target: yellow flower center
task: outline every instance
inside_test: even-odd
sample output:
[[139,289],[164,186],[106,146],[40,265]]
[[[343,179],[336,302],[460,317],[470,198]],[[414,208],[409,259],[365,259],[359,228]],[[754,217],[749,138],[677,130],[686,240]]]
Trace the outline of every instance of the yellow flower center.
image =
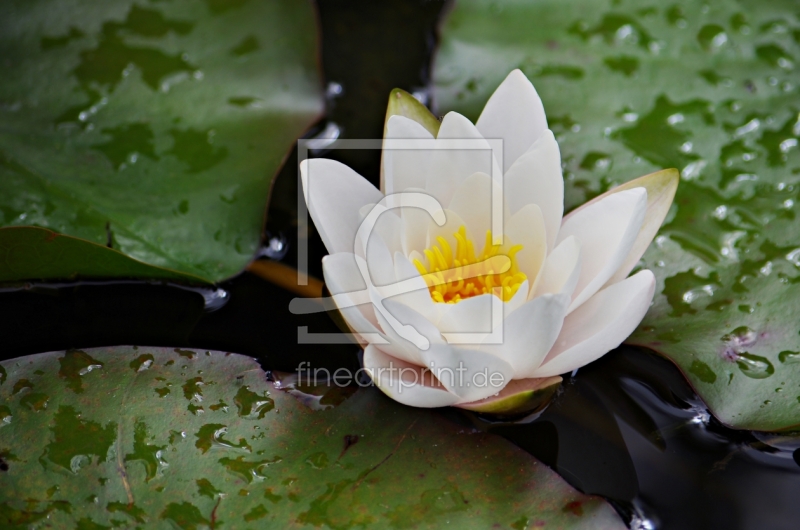
[[[487,231],[485,247],[481,255],[476,258],[473,243],[467,236],[465,227],[461,226],[455,234],[456,246],[455,251],[444,237],[437,237],[438,246],[434,245],[423,251],[428,263],[427,267],[416,258],[414,264],[426,282],[433,300],[440,303],[456,303],[467,298],[488,293],[496,295],[504,301],[510,300],[527,278],[524,273],[519,271],[515,255],[522,249],[522,245],[493,245],[491,230]],[[504,246],[509,249],[503,254]]]

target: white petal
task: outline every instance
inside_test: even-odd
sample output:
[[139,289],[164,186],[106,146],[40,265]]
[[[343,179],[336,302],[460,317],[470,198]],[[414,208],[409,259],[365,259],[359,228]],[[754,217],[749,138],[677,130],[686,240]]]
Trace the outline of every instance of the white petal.
[[541,208],[548,236],[548,249],[553,249],[562,221],[564,198],[564,188],[559,147],[551,131],[546,130],[542,135],[511,167],[504,176],[505,197],[511,213],[515,213],[528,204],[536,204]]
[[370,204],[362,207],[359,212],[359,217],[362,223],[372,211],[375,208],[382,213],[378,216],[370,234],[370,239],[379,238],[383,241],[389,251],[392,253],[402,250],[402,242],[405,229],[401,217],[393,210],[389,210],[380,204],[376,205]]
[[430,369],[433,374],[450,392],[459,396],[459,402],[468,402],[482,399],[495,394],[503,389],[514,376],[513,369],[509,363],[493,355],[477,350],[446,345],[434,345],[428,350],[422,353],[426,368]]
[[301,162],[300,167],[304,194],[310,215],[329,253],[354,252],[355,235],[360,223],[359,211],[363,205],[379,202],[383,196],[372,184],[345,165],[335,161],[326,159],[312,159]]
[[370,292],[370,296],[373,302],[376,318],[392,347],[382,346],[385,351],[408,362],[418,365],[423,365],[421,343],[423,339],[427,341],[429,347],[434,344],[444,344],[445,342],[435,325],[418,312],[402,303],[391,299],[382,297],[374,287]]
[[635,242],[625,259],[606,285],[619,281],[625,278],[635,266],[650,244],[664,220],[669,210],[676,192],[679,181],[679,172],[675,169],[666,169],[646,175],[620,185],[593,199],[570,213],[567,218],[586,208],[610,195],[636,187],[644,187],[647,191],[647,209],[643,223]]
[[460,398],[447,390],[431,377],[430,372],[425,372],[422,368],[393,357],[380,350],[375,346],[370,344],[366,347],[363,358],[364,368],[381,391],[396,401],[410,406],[427,408],[448,406],[457,402]]
[[563,293],[572,296],[578,281],[581,269],[580,254],[580,244],[574,236],[570,236],[565,239],[548,255],[537,284],[532,292],[533,297],[551,293]]
[[486,104],[476,124],[484,138],[503,138],[503,167],[506,171],[548,128],[543,105],[534,87],[519,69],[514,69],[497,88]]
[[505,303],[504,314],[506,317],[521,307],[527,301],[530,283],[527,279],[520,286],[512,298]]
[[[339,295],[347,303],[339,306],[339,311],[352,330],[363,336],[367,334],[380,334],[380,328],[374,312],[372,304],[366,291],[366,284],[362,278],[356,263],[356,256],[351,253],[344,252],[325,256],[322,261],[323,272],[327,288],[333,295]],[[360,306],[353,304],[361,300]]]
[[492,294],[483,294],[464,299],[454,304],[444,304],[446,308],[441,316],[437,327],[452,344],[453,340],[447,335],[456,333],[460,334],[469,333],[475,335],[474,342],[467,342],[467,344],[480,344],[482,340],[481,334],[490,334],[493,328],[493,316],[495,308],[498,312],[494,317],[497,324],[503,321],[503,303],[501,299]]
[[[450,140],[436,142],[437,147],[431,154],[430,167],[426,184],[426,191],[435,197],[444,206],[448,206],[455,191],[469,176],[477,172],[481,172],[500,177],[500,168],[494,160],[490,144],[486,142],[472,123],[466,117],[454,112],[449,112],[443,120],[436,140]],[[456,140],[473,140],[469,145],[463,143],[459,144]]]
[[381,238],[373,235],[370,240],[366,250],[366,259],[368,271],[372,284],[382,291],[381,287],[386,286],[390,286],[395,283],[396,277],[394,265],[393,256]]
[[[485,239],[487,231],[493,228],[493,211],[497,212],[498,220],[502,220],[503,212],[507,210],[503,202],[503,194],[502,187],[486,173],[476,173],[469,176],[457,189],[448,208],[459,216],[465,223],[468,235],[474,243],[476,256],[482,251],[485,245]],[[493,203],[498,206],[493,209]]]
[[[429,144],[427,149],[384,149],[382,153],[382,162],[384,171],[385,195],[401,192],[409,188],[425,188],[430,161],[431,148]],[[395,115],[388,118],[385,139],[433,140],[434,136],[421,125],[415,121],[400,115]],[[421,143],[421,148],[426,144]]]
[[502,325],[503,319],[521,307],[526,303],[528,284],[527,279],[520,287],[510,301],[504,302],[494,294],[485,294],[471,297],[452,304],[433,303],[441,308],[441,312],[437,327],[450,344],[454,343],[475,345],[480,344],[484,341],[484,337]]
[[525,273],[529,281],[529,285],[533,285],[537,278],[545,260],[547,249],[547,236],[543,217],[540,208],[535,204],[529,204],[513,215],[507,224],[506,235],[512,245],[522,244],[523,248],[516,255],[518,265],[521,272]]
[[575,236],[581,244],[581,270],[570,311],[574,310],[600,289],[619,267],[629,252],[638,234],[643,221],[647,202],[647,194],[644,188],[636,188],[610,195],[565,220],[559,233],[557,244],[571,236]]
[[655,288],[655,279],[651,271],[643,270],[633,276],[606,288],[596,294],[566,318],[559,337],[540,368],[533,373],[531,377],[545,377],[569,372],[597,359],[623,342],[634,330],[644,317],[652,300]]
[[[403,224],[402,243],[402,249],[404,254],[408,256],[414,251],[422,252],[427,246],[427,237],[429,226],[437,224],[430,214],[422,208],[409,206],[404,206],[400,208],[400,216]],[[404,191],[409,192],[414,192],[427,193],[425,190],[412,188]]]
[[392,296],[391,300],[402,303],[422,315],[432,323],[436,325],[439,321],[441,314],[441,307],[446,304],[435,303],[432,299],[427,285],[418,271],[408,258],[400,253],[395,253],[394,257],[396,282],[403,282],[404,290],[403,294]]
[[483,344],[480,349],[498,356],[510,363],[514,370],[514,379],[533,377],[533,373],[540,365],[558,337],[571,298],[564,294],[548,294],[529,301],[511,314],[504,320],[502,330],[502,344]]

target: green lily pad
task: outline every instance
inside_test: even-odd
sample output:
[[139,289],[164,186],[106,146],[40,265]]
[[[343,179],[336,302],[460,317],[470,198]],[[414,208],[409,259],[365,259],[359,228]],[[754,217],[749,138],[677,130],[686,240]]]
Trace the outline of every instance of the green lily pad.
[[[0,190],[0,226],[38,226],[116,250],[151,267],[135,266],[111,255],[104,259],[118,276],[161,277],[174,274],[159,268],[185,273],[185,280],[217,281],[239,272],[252,258],[259,244],[270,183],[294,141],[321,114],[322,100],[317,64],[317,27],[310,3],[281,0],[266,2],[227,0],[148,2],[113,0],[99,6],[84,0],[7,2],[0,8]],[[75,241],[71,253],[76,259],[53,268],[43,263],[36,271],[23,269],[16,263],[0,262],[0,276],[22,280],[52,277],[64,268],[73,269],[81,276],[91,276],[93,269],[80,257],[80,242]],[[44,250],[34,230],[20,262],[34,261]]]
[[553,0],[527,3],[500,3],[489,0],[461,0],[443,24],[441,48],[434,65],[435,97],[440,112],[456,110],[475,120],[492,91],[512,68],[520,68],[533,82],[544,103],[550,125],[559,140],[564,166],[566,206],[569,210],[621,183],[663,168],[677,167],[682,174],[674,205],[640,266],[652,269],[659,281],[654,306],[628,342],[653,348],[676,363],[719,420],[733,427],[762,430],[797,429],[800,425],[800,339],[797,317],[800,313],[800,133],[797,62],[800,57],[800,26],[792,0],[680,2],[646,5],[636,1]]
[[51,279],[74,279],[80,276],[95,278],[127,277],[134,278],[141,277],[203,284],[209,282],[203,278],[160,267],[153,267],[129,257],[117,250],[82,239],[59,234],[50,230],[36,227],[21,226],[0,228],[0,282],[12,282],[22,278]]
[[318,392],[312,397],[321,405],[312,410],[301,403],[302,380],[282,391],[279,383],[269,383],[254,359],[226,353],[164,348],[117,347],[47,353],[1,362],[8,375],[0,387],[0,398],[10,412],[0,425],[0,457],[5,465],[0,474],[0,527],[20,530],[45,519],[56,528],[106,528],[112,526],[151,528],[367,528],[440,528],[446,523],[462,529],[492,527],[625,528],[615,512],[602,500],[580,494],[528,454],[496,436],[465,429],[441,417],[436,411],[404,407],[371,388],[354,392]]

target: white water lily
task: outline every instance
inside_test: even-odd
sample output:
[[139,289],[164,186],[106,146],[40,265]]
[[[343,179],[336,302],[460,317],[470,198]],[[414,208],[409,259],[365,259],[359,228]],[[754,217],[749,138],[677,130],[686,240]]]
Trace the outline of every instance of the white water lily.
[[[559,147],[547,124],[543,105],[531,82],[518,70],[511,72],[490,98],[476,124],[456,112],[446,114],[440,124],[404,93],[392,93],[414,112],[392,113],[386,124],[385,140],[401,139],[428,142],[424,149],[384,150],[380,191],[347,166],[329,159],[311,159],[301,163],[302,182],[309,212],[330,254],[323,259],[324,278],[347,324],[365,347],[363,364],[378,388],[397,401],[416,407],[460,406],[480,410],[480,405],[536,387],[539,380],[572,371],[601,357],[626,339],[643,318],[654,296],[655,278],[648,269],[629,276],[660,226],[673,199],[678,178],[675,170],[666,170],[620,186],[563,216],[564,196]],[[444,210],[444,219],[423,209],[406,206],[387,210],[387,196],[410,193],[413,197],[432,196]],[[502,240],[494,240],[491,197],[502,199]],[[502,139],[502,160],[496,160],[486,139]],[[452,149],[452,139],[470,139],[479,149]],[[403,330],[409,326],[425,339],[415,342]],[[375,225],[368,234],[358,229],[366,217]]]

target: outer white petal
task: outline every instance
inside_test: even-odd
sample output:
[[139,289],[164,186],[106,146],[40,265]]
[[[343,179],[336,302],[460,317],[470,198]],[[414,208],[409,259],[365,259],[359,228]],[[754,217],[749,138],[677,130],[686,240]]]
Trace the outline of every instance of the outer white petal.
[[528,204],[535,204],[539,206],[543,215],[548,237],[548,249],[553,249],[562,221],[564,198],[564,188],[559,147],[551,131],[546,130],[538,140],[512,165],[504,176],[505,197],[512,215]]
[[380,191],[350,168],[334,160],[322,159],[311,159],[301,162],[300,168],[304,194],[311,217],[329,253],[346,252],[353,253],[356,232],[360,223],[359,212],[363,205],[380,202],[383,196]]
[[535,204],[529,204],[520,210],[509,219],[506,226],[506,234],[512,245],[522,244],[523,248],[516,255],[518,265],[521,272],[525,273],[529,281],[529,286],[534,284],[545,261],[547,250],[547,235],[544,220],[540,208]]
[[647,210],[644,221],[637,238],[630,251],[620,267],[608,281],[606,285],[612,284],[625,278],[636,265],[652,241],[668,213],[677,189],[680,177],[677,169],[667,169],[646,175],[620,185],[595,198],[572,211],[567,218],[590,206],[596,202],[603,200],[606,196],[637,187],[644,187],[647,191]]
[[395,283],[396,279],[393,256],[382,239],[374,236],[370,238],[366,251],[366,259],[368,272],[373,285],[377,287],[379,291],[384,292],[383,286],[390,286]]
[[[436,140],[475,140],[468,146],[462,145],[458,148],[453,149],[453,142],[437,141],[437,147],[431,154],[431,163],[426,184],[426,191],[436,198],[445,207],[449,206],[452,197],[458,187],[471,175],[477,172],[500,176],[501,169],[494,160],[490,145],[467,118],[455,112],[449,112],[443,120]],[[493,174],[492,167],[497,168]]]
[[[386,209],[381,205],[376,205],[370,204],[362,207],[359,213],[359,219],[363,221],[372,211],[374,207],[383,212],[378,218],[370,234],[370,240],[377,238],[381,239],[391,253],[402,250],[403,246],[402,243],[404,236],[405,227],[401,218],[395,211]],[[356,251],[360,250],[357,246]]]
[[503,167],[505,171],[541,136],[548,127],[542,102],[532,84],[520,70],[516,69],[510,73],[495,91],[486,104],[476,124],[484,138],[503,138]]
[[644,317],[652,300],[655,288],[655,279],[651,271],[643,270],[633,276],[606,288],[596,294],[566,318],[560,334],[554,346],[542,364],[531,376],[536,377],[545,377],[569,372],[595,360],[620,344],[629,336]]
[[644,188],[635,188],[608,196],[565,220],[559,233],[557,244],[571,236],[575,236],[581,244],[581,270],[570,310],[573,311],[599,290],[615,272],[628,254],[638,234],[644,218],[647,202],[647,194]]
[[[458,395],[460,403],[475,401],[495,394],[504,388],[514,376],[514,371],[510,364],[498,357],[478,350],[445,344],[446,345],[434,345],[428,350],[423,353],[425,367],[429,368],[436,378],[452,393]],[[495,384],[491,384],[493,373]]]
[[532,291],[532,297],[539,296],[550,293],[563,293],[572,296],[578,281],[581,269],[580,254],[580,244],[574,236],[569,236],[560,243],[547,257],[537,284]]
[[[430,161],[431,150],[429,145],[427,149],[383,149],[382,161],[384,172],[385,195],[401,192],[409,188],[425,188]],[[421,125],[415,121],[400,115],[394,115],[389,118],[386,128],[386,139],[433,140],[434,136]]]
[[380,390],[393,399],[406,405],[425,408],[449,406],[459,401],[458,396],[449,392],[445,388],[431,377],[430,372],[424,372],[422,368],[391,356],[385,353],[373,345],[368,345],[365,350],[363,359],[364,367]]
[[[403,332],[408,334],[409,330],[402,330],[403,326],[408,326],[418,334],[427,339],[430,345],[439,344],[444,344],[445,340],[441,335],[436,326],[427,319],[420,313],[400,302],[384,297],[375,289],[370,289],[370,296],[375,306],[375,316],[383,331],[389,340],[391,346],[380,346],[383,350],[394,356],[416,365],[423,365],[422,349],[413,342],[404,337]],[[380,303],[388,315],[381,311],[379,305]]]
[[571,298],[565,294],[548,294],[529,301],[508,316],[503,323],[503,344],[483,344],[480,349],[498,356],[510,363],[514,370],[514,379],[533,377],[533,373],[540,365],[558,337]]
[[340,305],[339,310],[347,323],[353,330],[363,336],[367,334],[378,334],[386,338],[382,334],[369,297],[365,294],[366,284],[363,280],[356,265],[357,258],[354,254],[343,252],[326,256],[322,259],[323,272],[327,288],[332,294],[341,295],[347,300],[356,301],[363,300],[364,302],[360,305],[347,304],[347,308]]

